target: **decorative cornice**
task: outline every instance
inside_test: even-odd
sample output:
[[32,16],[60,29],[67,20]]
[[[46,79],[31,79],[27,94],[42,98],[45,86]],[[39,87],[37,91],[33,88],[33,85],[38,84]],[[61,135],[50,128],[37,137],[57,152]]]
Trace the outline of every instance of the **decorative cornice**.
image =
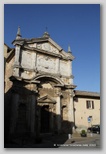
[[19,40],[15,40],[11,43],[15,46],[16,45],[23,46],[24,44],[24,40],[21,41],[20,38]]
[[78,86],[74,85],[65,85],[65,88],[70,89],[74,89]]
[[27,49],[31,51],[38,52],[43,54],[50,55],[54,57],[58,57],[59,58],[67,61],[68,60],[70,59],[66,57],[64,57],[61,55],[56,53],[50,52],[44,51],[46,50],[36,48],[34,47],[24,46],[23,49]]
[[34,83],[38,84],[41,82],[37,80],[36,80],[22,79],[24,78],[17,76],[12,76],[8,79],[10,79],[10,81],[19,81],[27,83],[31,84],[29,83],[33,83],[36,84]]
[[31,51],[32,52],[37,52],[48,55],[55,57],[59,57],[57,58],[65,60],[67,61],[71,59],[72,60],[73,60],[72,56],[70,59],[69,56],[63,56],[60,54],[55,53],[51,52],[48,52],[42,49],[39,49],[34,47],[30,47],[25,45],[24,47],[23,45],[23,49],[26,49]]

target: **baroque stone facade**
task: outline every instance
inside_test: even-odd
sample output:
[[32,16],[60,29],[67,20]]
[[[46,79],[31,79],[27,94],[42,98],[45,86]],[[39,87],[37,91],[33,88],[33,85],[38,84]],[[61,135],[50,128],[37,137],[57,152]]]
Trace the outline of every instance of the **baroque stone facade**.
[[[4,114],[5,142],[8,137],[15,136],[29,135],[30,137],[39,138],[40,134],[44,134],[48,133],[53,134],[65,133],[70,134],[74,133],[75,128],[86,128],[92,124],[100,124],[100,94],[96,93],[81,91],[73,90],[77,87],[73,84],[72,63],[74,58],[69,46],[67,52],[62,49],[55,41],[51,39],[49,33],[45,32],[42,37],[29,39],[22,38],[20,31],[20,28],[18,28],[16,39],[12,42],[15,48],[11,49],[6,45],[4,46],[5,58],[5,65],[4,74],[5,78],[4,80],[5,84],[5,88]],[[92,121],[88,122],[88,117],[92,117]],[[88,108],[87,103],[91,105]]]
[[[10,118],[9,126],[7,131],[11,134],[18,134],[29,133],[36,136],[42,133],[59,133],[64,132],[68,133],[72,132],[72,127],[74,127],[74,113],[73,106],[74,88],[77,87],[73,84],[72,63],[74,57],[71,52],[70,47],[67,53],[55,42],[51,39],[49,34],[46,31],[43,36],[39,38],[25,39],[21,37],[20,28],[18,28],[16,39],[12,42],[15,48],[10,54],[10,58],[11,56],[8,67],[6,68],[7,70],[9,66],[10,70],[8,75],[6,70],[6,74],[5,79],[6,77],[5,95],[11,94],[11,97],[8,98],[8,102],[10,102],[9,106],[11,106],[9,116],[5,114],[6,119]],[[9,81],[12,84],[8,84]],[[6,122],[5,126],[8,124]],[[7,103],[4,104],[7,106]]]

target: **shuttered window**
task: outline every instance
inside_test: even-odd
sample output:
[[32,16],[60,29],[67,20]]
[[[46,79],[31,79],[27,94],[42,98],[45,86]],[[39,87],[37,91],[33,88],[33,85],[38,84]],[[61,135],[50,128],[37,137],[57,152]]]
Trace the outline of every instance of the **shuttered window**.
[[86,106],[88,110],[89,107],[89,101],[86,101]]
[[92,109],[94,109],[94,101],[92,101]]
[[87,100],[86,103],[86,108],[89,109],[94,109],[94,101]]

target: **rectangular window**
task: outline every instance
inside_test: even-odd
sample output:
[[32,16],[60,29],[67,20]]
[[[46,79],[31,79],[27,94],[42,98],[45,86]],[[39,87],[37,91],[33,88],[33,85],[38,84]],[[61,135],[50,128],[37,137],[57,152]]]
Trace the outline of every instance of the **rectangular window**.
[[89,109],[94,109],[94,101],[87,100],[86,103],[86,108]]

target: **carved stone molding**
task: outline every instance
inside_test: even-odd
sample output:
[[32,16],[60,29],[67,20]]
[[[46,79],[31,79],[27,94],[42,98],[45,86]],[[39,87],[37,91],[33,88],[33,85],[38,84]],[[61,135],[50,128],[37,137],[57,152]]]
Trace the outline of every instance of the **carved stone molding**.
[[44,96],[40,96],[42,97],[38,98],[37,102],[42,104],[42,103],[46,104],[44,103],[55,104],[56,103],[55,99],[50,96],[46,95]]

